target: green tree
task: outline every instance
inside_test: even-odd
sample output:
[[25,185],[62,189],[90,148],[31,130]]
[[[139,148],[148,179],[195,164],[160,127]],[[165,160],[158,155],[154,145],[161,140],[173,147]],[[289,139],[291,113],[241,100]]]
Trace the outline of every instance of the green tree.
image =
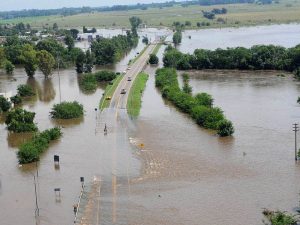
[[35,125],[33,121],[35,116],[35,113],[33,112],[29,112],[23,109],[19,108],[18,108],[9,112],[6,118],[6,120],[5,122],[9,131],[18,132],[16,133],[27,132],[37,131],[37,126]]
[[53,28],[54,31],[58,31],[58,27],[57,23],[54,23],[52,28]]
[[5,97],[1,96],[0,97],[0,113],[2,112],[6,112],[10,109],[11,105],[11,104]]
[[74,102],[63,102],[59,104],[55,104],[53,107],[51,112],[50,113],[51,117],[57,119],[69,119],[82,117],[84,112],[83,110],[83,106],[76,101],[72,101]]
[[142,21],[139,17],[133,16],[134,17],[130,17],[129,19],[131,26],[131,30],[133,34],[133,35],[138,36],[137,31],[137,29],[142,22]]
[[36,54],[36,52],[32,46],[28,44],[25,44],[22,49],[22,52],[20,58],[24,66],[26,72],[29,77],[33,77],[38,66],[38,62]]
[[41,71],[42,71],[46,78],[50,75],[52,74],[53,69],[55,65],[55,60],[53,56],[48,52],[44,50],[40,50],[42,51],[37,52],[38,66]]
[[70,29],[70,33],[74,40],[75,39],[76,40],[78,36],[79,32],[79,30],[75,29]]
[[3,64],[3,68],[4,68],[7,74],[12,74],[15,68],[15,66],[8,60],[4,60]]
[[218,124],[218,135],[222,136],[220,137],[231,136],[234,132],[234,128],[232,122],[225,119],[223,120],[221,120]]
[[81,49],[81,52],[77,55],[76,62],[76,72],[78,73],[82,73],[84,72],[85,56],[84,52]]
[[85,64],[84,69],[85,73],[91,73],[94,65],[95,58],[93,53],[89,50],[87,50],[85,54]]
[[182,35],[181,31],[176,31],[173,36],[173,41],[174,45],[177,45],[181,43],[182,39]]
[[64,40],[66,45],[67,45],[69,51],[74,48],[75,45],[73,37],[70,35],[66,35]]
[[18,95],[22,97],[27,97],[35,95],[35,94],[32,88],[30,88],[32,87],[26,84],[22,84],[24,85],[20,85],[17,87]]
[[144,36],[142,40],[143,43],[147,45],[149,44],[149,40],[148,37]]
[[149,61],[150,64],[158,64],[159,60],[157,56],[154,54],[150,54]]

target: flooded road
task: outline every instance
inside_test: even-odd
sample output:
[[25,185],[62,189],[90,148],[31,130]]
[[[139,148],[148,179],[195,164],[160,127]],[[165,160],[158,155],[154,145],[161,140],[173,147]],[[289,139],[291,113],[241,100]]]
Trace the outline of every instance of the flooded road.
[[[78,84],[78,77],[73,69],[60,71],[60,89],[59,78],[56,74],[46,81],[40,72],[32,79],[28,79],[22,69],[17,69],[12,77],[0,74],[0,92],[15,91],[19,84],[29,83],[37,91],[37,97],[23,104],[25,109],[36,112],[36,121],[40,131],[58,125],[62,126],[63,136],[60,140],[52,144],[38,163],[38,199],[40,210],[39,224],[73,224],[73,205],[77,203],[81,188],[80,177],[84,176],[88,188],[95,177],[100,180],[99,194],[92,195],[96,202],[82,201],[86,206],[84,215],[90,215],[94,224],[125,224],[200,225],[204,224],[229,225],[261,224],[263,208],[278,209],[290,211],[299,204],[300,178],[300,165],[294,163],[294,144],[292,124],[300,120],[300,108],[296,101],[300,93],[300,83],[293,80],[290,74],[280,78],[277,72],[207,71],[191,72],[190,83],[194,92],[208,92],[215,98],[214,104],[222,108],[227,118],[232,120],[236,130],[234,137],[220,138],[210,131],[200,128],[187,116],[162,99],[161,95],[154,85],[155,67],[147,67],[146,71],[150,76],[143,97],[143,102],[140,117],[134,121],[127,117],[125,110],[119,110],[117,118],[114,109],[108,109],[103,113],[95,112],[105,87],[100,86],[94,93],[83,93]],[[19,167],[16,156],[17,148],[29,135],[10,134],[6,131],[4,122],[0,118],[0,203],[4,206],[0,212],[1,225],[21,224],[30,225],[35,223],[34,211],[35,205],[33,175],[37,173],[34,165]],[[63,123],[49,118],[49,112],[54,104],[60,102],[60,95],[62,101],[78,101],[84,105],[85,115],[83,119]],[[110,69],[121,72],[127,66],[129,55],[126,59]],[[54,154],[58,154],[61,160],[59,169],[54,167],[53,158]],[[114,121],[108,124],[108,136],[102,134],[106,121]],[[54,196],[54,188],[61,188],[61,197]],[[141,51],[143,45],[139,44],[135,51]],[[160,59],[163,52],[162,47],[159,52]],[[296,42],[291,36],[289,40]]]

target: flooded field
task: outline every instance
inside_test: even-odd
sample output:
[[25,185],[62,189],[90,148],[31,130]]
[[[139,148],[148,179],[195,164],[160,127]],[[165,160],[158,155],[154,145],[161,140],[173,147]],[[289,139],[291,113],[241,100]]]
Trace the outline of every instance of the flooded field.
[[[160,93],[152,87],[154,83],[154,76],[150,78],[144,97],[143,107],[140,119],[137,124],[138,141],[145,142],[147,152],[142,153],[143,158],[149,165],[145,169],[145,177],[150,179],[145,188],[146,195],[161,196],[150,207],[160,224],[261,224],[263,208],[279,209],[291,211],[299,204],[300,178],[300,165],[294,163],[294,142],[292,128],[292,124],[300,120],[300,108],[296,102],[297,97],[300,92],[300,83],[294,81],[290,74],[285,77],[278,77],[276,72],[203,71],[191,73],[191,84],[195,93],[204,92],[212,94],[215,99],[215,105],[219,106],[224,110],[227,117],[233,121],[236,131],[232,138],[219,138],[212,132],[203,129],[198,126],[187,116],[179,112],[161,99]],[[141,204],[149,199],[147,197],[140,200]]]
[[[27,83],[36,89],[37,97],[25,103],[23,108],[36,112],[36,119],[39,129],[43,130],[57,125],[61,126],[64,134],[60,141],[53,143],[43,156],[38,164],[38,199],[40,214],[36,224],[72,224],[74,219],[73,206],[78,200],[81,188],[80,177],[84,176],[88,188],[93,189],[89,184],[96,178],[101,183],[95,187],[94,203],[84,202],[85,216],[90,215],[91,224],[131,224],[200,225],[204,224],[227,225],[244,225],[261,224],[262,208],[279,209],[290,211],[299,204],[300,180],[300,164],[294,163],[294,144],[292,124],[300,120],[300,108],[296,101],[300,93],[300,84],[289,74],[278,76],[278,72],[206,71],[191,72],[190,82],[194,92],[208,92],[215,98],[214,104],[221,107],[227,116],[234,124],[236,131],[233,137],[219,138],[213,132],[200,128],[187,116],[162,99],[161,95],[154,85],[155,67],[147,67],[146,70],[150,75],[144,95],[140,117],[136,119],[127,118],[126,109],[120,109],[117,114],[112,108],[102,113],[95,112],[105,87],[101,86],[93,93],[84,93],[78,85],[78,77],[73,68],[61,71],[59,76],[55,75],[50,79],[45,80],[41,73],[37,73],[34,79],[28,79],[21,68],[16,69],[13,76],[0,75],[0,92],[16,91],[16,86]],[[3,119],[0,122],[0,203],[4,206],[0,212],[1,225],[21,224],[31,225],[36,222],[34,215],[35,201],[33,176],[36,172],[36,164],[19,167],[16,156],[17,146],[29,137],[26,135],[8,134]],[[49,115],[52,105],[61,101],[77,100],[84,105],[85,115],[82,120],[73,120],[64,123],[52,120]],[[140,44],[118,64],[110,69],[117,71],[124,71],[130,57],[143,49],[144,45]],[[60,168],[54,168],[53,158],[54,154],[60,155]],[[108,135],[104,137],[103,130],[106,121],[115,121],[108,125]],[[293,46],[299,39],[292,35],[287,37]],[[61,197],[55,195],[54,188],[61,188]],[[160,31],[150,30],[151,35],[154,36]],[[249,33],[260,32],[249,28]],[[159,52],[160,59],[163,52],[163,47]],[[283,46],[287,39],[282,39]],[[258,39],[257,44],[263,41]]]
[[[191,53],[197,48],[211,49],[233,47],[244,47],[248,48],[254,45],[261,44],[267,44],[280,45],[286,47],[293,47],[299,44],[300,26],[299,24],[291,24],[287,25],[286,24],[282,25],[259,26],[253,27],[230,28],[218,29],[196,30],[188,30],[183,33],[183,39],[181,45],[178,47],[180,51],[187,53]],[[188,37],[191,36],[191,39]]]

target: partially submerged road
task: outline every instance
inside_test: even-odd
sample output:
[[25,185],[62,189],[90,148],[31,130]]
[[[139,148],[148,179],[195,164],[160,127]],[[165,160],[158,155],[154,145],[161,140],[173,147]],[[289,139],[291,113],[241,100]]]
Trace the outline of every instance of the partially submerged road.
[[[143,70],[146,65],[150,55],[156,47],[157,43],[155,42],[156,43],[151,43],[138,59],[132,65],[128,67],[126,73],[116,89],[114,94],[111,99],[110,108],[121,109],[126,109],[127,104],[128,96],[129,93],[133,83],[138,74],[143,71]],[[120,94],[123,88],[127,92],[124,94]]]
[[[123,206],[124,202],[119,200],[120,195],[127,196],[127,199],[130,199],[130,184],[132,165],[131,153],[127,155],[129,147],[128,137],[127,130],[128,124],[127,117],[119,119],[120,109],[126,109],[128,97],[131,88],[134,81],[140,72],[142,72],[147,63],[149,56],[155,48],[158,43],[151,43],[146,49],[132,65],[128,67],[126,73],[120,82],[111,99],[110,107],[102,112],[99,112],[99,116],[96,117],[96,125],[95,134],[101,136],[101,151],[105,154],[109,152],[107,156],[107,161],[111,161],[110,168],[104,168],[110,170],[111,170],[110,175],[100,176],[102,175],[97,176],[97,182],[87,183],[83,191],[82,199],[79,204],[74,224],[86,225],[84,224],[98,225],[115,224],[119,223],[124,224],[124,214],[128,208],[127,203]],[[107,126],[107,134],[104,130],[104,138],[103,135],[103,128]],[[126,93],[121,94],[122,89],[126,89]],[[101,190],[101,197],[100,194],[100,188]],[[123,171],[126,171],[124,175]]]

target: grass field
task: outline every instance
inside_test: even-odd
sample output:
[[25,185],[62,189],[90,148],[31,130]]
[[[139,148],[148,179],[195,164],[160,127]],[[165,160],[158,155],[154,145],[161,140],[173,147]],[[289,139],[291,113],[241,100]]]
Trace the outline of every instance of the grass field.
[[140,73],[136,78],[129,93],[127,105],[127,113],[133,117],[137,117],[139,114],[141,107],[142,100],[141,102],[142,95],[146,85],[146,83],[148,79],[148,74],[144,73]]
[[[112,27],[115,23],[115,27],[129,27],[129,18],[132,16],[138,16],[149,26],[155,27],[166,26],[171,27],[174,21],[184,22],[190,20],[192,24],[191,28],[195,28],[197,22],[210,22],[212,27],[245,26],[251,25],[266,24],[281,23],[300,22],[300,0],[280,0],[280,3],[268,5],[248,4],[233,4],[225,5],[203,6],[194,6],[184,7],[178,6],[167,8],[157,9],[159,8],[150,8],[147,10],[139,10],[121,11],[81,14],[67,17],[59,16],[38,17],[9,20],[0,20],[0,23],[14,23],[21,22],[29,23],[34,27],[52,26],[53,23],[57,23],[61,27],[69,28],[71,27],[75,27],[79,28],[83,26],[94,27]],[[221,8],[224,7],[228,9],[228,13],[224,15],[217,15],[215,20],[213,21],[203,18],[201,10],[210,10],[214,8]],[[225,24],[217,22],[217,18],[221,18],[225,20]]]
[[110,100],[106,98],[108,97],[112,97],[118,85],[122,79],[123,77],[123,75],[119,75],[118,77],[113,80],[113,84],[112,85],[108,84],[106,87],[104,94],[101,99],[99,105],[99,106],[100,111],[103,111],[105,107],[106,108],[109,107],[110,103]]

